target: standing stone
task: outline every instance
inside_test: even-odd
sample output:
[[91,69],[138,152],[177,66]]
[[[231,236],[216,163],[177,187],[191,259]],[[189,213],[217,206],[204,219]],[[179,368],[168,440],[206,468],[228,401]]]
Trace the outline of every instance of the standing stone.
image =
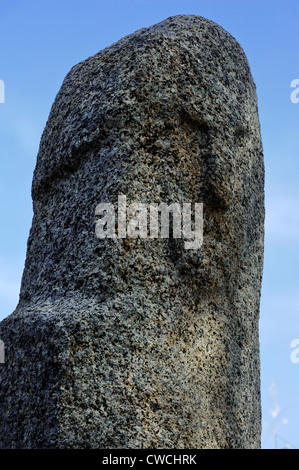
[[[52,107],[41,141],[32,187],[34,215],[28,245],[19,303],[14,313],[0,323],[0,337],[5,343],[5,363],[0,365],[0,448],[259,448],[261,430],[258,322],[263,258],[264,190],[264,167],[255,87],[244,52],[234,38],[216,24],[201,17],[180,15],[134,33],[75,66],[66,77]],[[118,195],[126,195],[127,203],[203,203],[204,219],[203,243],[201,249],[185,249],[183,238],[99,238],[95,236],[96,208],[99,203],[110,202],[117,208]]]

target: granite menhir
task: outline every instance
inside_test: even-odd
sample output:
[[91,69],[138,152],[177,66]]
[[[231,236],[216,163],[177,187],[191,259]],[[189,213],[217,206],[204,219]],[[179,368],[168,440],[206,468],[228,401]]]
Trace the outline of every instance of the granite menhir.
[[[245,54],[237,41],[217,24],[199,16],[179,15],[135,32],[73,67],[64,80],[52,107],[41,139],[32,187],[34,213],[18,306],[0,325],[0,337],[5,345],[5,363],[0,365],[0,448],[130,448],[259,448],[261,425],[258,321],[263,260],[264,192],[264,166],[255,86]],[[100,238],[95,235],[96,207],[105,201],[116,206],[119,195],[125,195],[128,203],[138,202],[144,204],[203,203],[203,243],[200,249],[185,249],[183,238],[119,238]]]

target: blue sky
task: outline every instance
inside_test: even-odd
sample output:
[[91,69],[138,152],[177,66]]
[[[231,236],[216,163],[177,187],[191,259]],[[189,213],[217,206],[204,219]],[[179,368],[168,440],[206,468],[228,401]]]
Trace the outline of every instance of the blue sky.
[[128,34],[177,14],[197,14],[212,20],[219,24],[236,38],[246,53],[257,88],[266,170],[266,218],[265,261],[261,305],[260,335],[262,372],[263,448],[284,447],[288,442],[299,449],[299,363],[291,363],[291,341],[299,337],[299,292],[298,288],[299,234],[299,188],[298,184],[299,124],[299,105],[291,102],[291,81],[299,78],[298,48],[299,0],[97,0],[0,0],[0,79],[5,83],[5,103],[0,103],[0,206],[1,220],[0,243],[0,319],[10,314],[16,307],[26,251],[26,245],[32,218],[31,183],[40,138],[52,104],[65,76],[72,66]]

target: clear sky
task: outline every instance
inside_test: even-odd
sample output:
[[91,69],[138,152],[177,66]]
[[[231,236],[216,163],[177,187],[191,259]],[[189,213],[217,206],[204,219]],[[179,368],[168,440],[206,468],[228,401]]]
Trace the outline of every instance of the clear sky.
[[299,0],[91,0],[0,0],[0,78],[5,84],[5,103],[0,103],[0,200],[1,220],[0,243],[0,319],[10,314],[16,307],[26,251],[26,245],[32,218],[31,183],[40,138],[52,104],[65,76],[72,66],[128,34],[178,14],[194,14],[203,16],[219,24],[236,38],[246,53],[257,88],[266,170],[266,220],[265,261],[261,305],[260,335],[262,372],[263,448],[281,448],[290,445],[299,449],[299,364],[291,361],[291,341],[299,338],[299,302],[298,279],[299,253],[299,189],[298,185],[299,117],[299,103],[291,102],[291,81],[299,78],[298,45],[299,17]]

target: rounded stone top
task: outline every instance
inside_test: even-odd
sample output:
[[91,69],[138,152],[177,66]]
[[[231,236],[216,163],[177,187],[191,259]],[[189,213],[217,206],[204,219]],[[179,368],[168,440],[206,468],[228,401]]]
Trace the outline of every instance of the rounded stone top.
[[[239,43],[219,25],[202,17],[194,15],[177,15],[169,18],[155,25],[140,29],[74,66],[66,77],[52,107],[40,144],[32,189],[33,199],[42,197],[56,179],[60,179],[77,168],[87,147],[103,140],[114,131],[121,132],[126,129],[128,120],[137,127],[143,119],[143,114],[149,111],[156,114],[160,120],[184,116],[196,123],[211,127],[220,122],[225,126],[228,121],[230,126],[236,129],[248,119],[244,113],[244,102],[256,108],[255,97],[255,89],[247,59]],[[247,129],[240,128],[237,132],[244,133]]]

